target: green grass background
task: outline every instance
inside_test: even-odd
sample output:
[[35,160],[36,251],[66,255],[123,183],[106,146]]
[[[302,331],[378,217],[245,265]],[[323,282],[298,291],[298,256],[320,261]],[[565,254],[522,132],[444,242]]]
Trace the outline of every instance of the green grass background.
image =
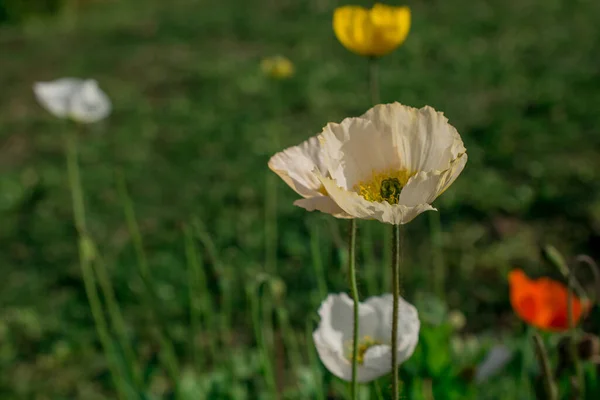
[[[143,285],[137,273],[135,253],[115,183],[115,170],[123,172],[135,207],[165,326],[172,338],[183,370],[191,363],[189,285],[183,229],[196,218],[204,224],[216,251],[212,256],[205,240],[196,241],[209,288],[201,297],[213,301],[213,315],[223,314],[221,284],[231,296],[234,325],[231,342],[194,375],[195,380],[213,376],[234,357],[250,371],[240,379],[229,369],[222,375],[243,383],[240,395],[203,395],[209,398],[257,398],[262,391],[261,367],[253,367],[256,350],[245,287],[265,268],[265,226],[277,218],[276,274],[285,284],[284,304],[305,358],[311,344],[304,342],[306,323],[315,320],[320,297],[314,269],[315,255],[323,263],[328,291],[345,291],[345,223],[292,206],[297,195],[267,169],[269,156],[318,132],[328,122],[362,114],[370,107],[367,61],[345,50],[335,39],[331,26],[332,9],[346,2],[330,0],[169,0],[112,0],[72,5],[58,14],[0,25],[0,399],[114,399],[105,359],[98,342],[80,276],[62,138],[69,125],[52,117],[36,104],[31,84],[64,76],[94,77],[111,98],[115,109],[109,119],[91,128],[81,139],[80,160],[90,232],[106,262],[135,349],[146,368],[148,394],[167,399],[172,385],[156,360],[159,345],[150,334],[152,323],[142,299]],[[404,228],[403,287],[409,301],[436,290],[448,308],[461,310],[468,319],[463,334],[496,335],[501,331],[518,341],[523,331],[508,303],[506,273],[517,266],[535,275],[561,276],[540,257],[540,246],[551,242],[569,257],[579,253],[600,256],[600,112],[599,34],[600,2],[590,0],[403,1],[412,8],[412,28],[405,45],[380,61],[381,101],[441,109],[462,135],[470,158],[462,177],[434,204],[440,211],[445,284],[440,292],[433,266],[429,215],[424,214]],[[359,269],[361,296],[387,291],[385,227],[365,221],[359,223]],[[294,61],[297,74],[288,81],[271,81],[260,72],[260,59],[280,53]],[[194,338],[200,349],[218,333],[206,323]],[[273,195],[276,190],[277,208],[265,213],[266,198]],[[295,379],[278,376],[278,387],[295,387]],[[328,386],[331,377],[319,369]]]

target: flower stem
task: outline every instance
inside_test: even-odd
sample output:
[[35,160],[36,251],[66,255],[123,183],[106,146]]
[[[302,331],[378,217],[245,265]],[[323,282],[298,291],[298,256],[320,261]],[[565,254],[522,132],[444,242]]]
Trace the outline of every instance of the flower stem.
[[570,338],[569,343],[569,351],[575,368],[577,387],[573,388],[574,394],[572,395],[574,399],[581,398],[581,399],[585,398],[585,381],[581,364],[576,346],[576,331],[573,313],[573,284],[574,278],[572,273],[570,270],[569,273],[567,306],[567,314]]
[[398,337],[399,302],[400,280],[400,225],[393,225],[392,236],[392,279],[393,307],[391,345],[392,357],[392,399],[397,400],[399,396],[398,365],[397,361]]
[[72,198],[73,216],[78,238],[78,245],[80,264],[85,290],[98,336],[104,351],[109,360],[108,365],[112,379],[120,399],[126,398],[127,394],[123,377],[118,366],[119,362],[115,358],[116,351],[108,329],[108,325],[103,311],[93,270],[92,263],[93,256],[90,251],[91,241],[86,232],[85,213],[78,162],[77,141],[77,132],[66,135],[66,144],[67,174]]
[[326,277],[323,266],[323,262],[320,249],[319,228],[310,226],[310,246],[311,250],[312,262],[317,282],[318,291],[319,297],[318,304],[327,296],[327,288]]
[[165,319],[162,314],[156,289],[151,274],[144,248],[144,244],[135,213],[133,202],[128,192],[124,176],[119,170],[115,170],[117,189],[122,203],[127,226],[132,240],[136,256],[138,272],[143,284],[143,294],[146,308],[148,309],[153,326],[152,330],[160,345],[160,350],[159,357],[174,385],[175,398],[180,400],[181,396],[179,384],[179,371],[178,362],[173,343],[168,334],[167,330],[164,326]]
[[445,292],[444,290],[445,286],[446,274],[443,254],[442,241],[442,234],[440,216],[439,212],[428,213],[430,225],[430,235],[432,248],[433,268],[433,280],[434,284],[433,291],[440,300],[445,300]]
[[267,273],[275,275],[277,271],[277,219],[276,215],[277,201],[277,193],[274,174],[269,174],[266,178],[265,203],[265,264]]
[[355,261],[356,239],[356,220],[352,219],[350,222],[349,243],[349,273],[351,294],[353,299],[353,313],[354,311],[353,326],[352,372],[351,393],[351,399],[356,400],[358,395],[357,369],[358,365],[357,354],[358,356],[359,328],[359,299],[356,275]]
[[545,397],[549,400],[557,400],[558,396],[557,389],[553,380],[552,372],[551,372],[549,359],[545,348],[540,336],[536,331],[533,334],[534,347],[542,373],[542,377],[543,379],[547,397]]
[[379,104],[380,100],[379,81],[379,70],[378,59],[375,57],[369,57],[369,76],[371,99],[372,105]]

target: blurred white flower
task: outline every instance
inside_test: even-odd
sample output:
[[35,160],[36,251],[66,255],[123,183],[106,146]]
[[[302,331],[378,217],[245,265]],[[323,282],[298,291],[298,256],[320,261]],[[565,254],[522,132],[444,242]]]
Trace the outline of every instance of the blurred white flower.
[[34,84],[33,89],[39,103],[51,113],[60,118],[67,118],[82,123],[93,123],[101,120],[105,118],[110,114],[112,106],[108,97],[99,87],[97,81],[93,79],[63,78],[49,82],[38,82]]
[[[391,372],[391,334],[393,298],[392,294],[386,294],[381,296],[371,297],[359,304],[359,339],[357,359],[358,364],[357,377],[358,382],[369,382]],[[351,381],[352,374],[353,301],[346,293],[330,294],[320,307],[319,314],[321,319],[319,325],[313,334],[313,338],[320,358],[323,363],[331,373],[344,380]],[[420,323],[416,308],[400,297],[398,332],[398,364],[406,361],[413,353],[418,342]]]
[[377,105],[358,118],[347,118],[340,123],[329,123],[318,137],[323,150],[322,166],[313,171],[329,196],[345,213],[355,218],[373,219],[392,224],[406,224],[422,212],[435,209],[430,204],[450,186],[462,171],[467,161],[466,150],[458,132],[441,113],[428,106],[418,109],[396,103]]
[[496,345],[488,352],[485,358],[477,367],[475,373],[475,380],[477,383],[481,383],[497,373],[509,363],[513,356],[512,352],[506,345]]
[[295,201],[293,204],[311,211],[318,210],[325,213],[332,214],[339,218],[350,218],[328,195],[326,191],[314,172],[315,169],[324,172],[322,152],[321,146],[316,136],[312,137],[298,145],[288,148],[272,156],[268,163],[269,168],[280,177],[295,191],[304,198]]

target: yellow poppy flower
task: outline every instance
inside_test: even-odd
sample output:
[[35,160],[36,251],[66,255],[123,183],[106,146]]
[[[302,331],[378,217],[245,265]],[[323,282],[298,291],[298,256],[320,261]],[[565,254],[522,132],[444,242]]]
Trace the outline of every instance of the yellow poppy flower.
[[390,53],[404,42],[410,30],[411,16],[409,7],[395,7],[376,3],[370,10],[359,6],[341,6],[334,11],[333,24],[335,35],[344,47],[353,52],[363,56],[381,56]]
[[282,56],[277,55],[273,57],[269,57],[262,60],[261,64],[261,68],[263,72],[268,76],[275,79],[281,79],[281,80],[289,78],[293,76],[295,71],[293,63],[287,58]]

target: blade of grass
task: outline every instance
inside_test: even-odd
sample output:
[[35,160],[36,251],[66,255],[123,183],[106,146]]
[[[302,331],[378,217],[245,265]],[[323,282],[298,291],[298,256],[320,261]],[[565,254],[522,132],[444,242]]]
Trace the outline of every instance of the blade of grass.
[[315,378],[317,381],[317,400],[326,400],[325,389],[321,372],[321,367],[316,354],[316,348],[314,344],[313,338],[312,325],[312,321],[309,319],[306,324],[306,347],[308,350],[308,356],[309,362],[311,369],[315,374]]
[[276,213],[277,203],[276,176],[270,173],[266,176],[265,205],[265,229],[264,233],[265,239],[265,268],[268,274],[276,275],[277,270],[277,241],[278,237],[277,232],[277,217]]
[[195,235],[200,241],[204,247],[211,262],[218,276],[218,282],[221,298],[220,311],[220,320],[221,340],[224,347],[227,347],[232,341],[232,332],[233,294],[234,277],[220,260],[216,247],[206,227],[198,217],[195,215],[192,219],[192,225]]
[[314,271],[317,284],[319,300],[318,298],[315,304],[319,304],[327,295],[327,287],[326,278],[323,266],[323,262],[321,253],[320,248],[320,244],[319,229],[316,225],[312,225],[309,229],[310,229],[310,248],[311,252],[312,264]]
[[379,268],[375,268],[377,264],[374,255],[374,239],[373,235],[372,224],[367,221],[362,225],[364,225],[360,234],[361,254],[363,262],[362,262],[366,283],[367,291],[366,295],[371,296],[381,292],[379,289],[379,285],[377,281]]
[[184,231],[186,259],[188,266],[188,280],[189,284],[188,288],[189,294],[190,320],[190,346],[197,374],[201,372],[203,367],[202,354],[197,343],[197,337],[200,333],[201,315],[200,307],[198,307],[198,299],[195,293],[201,293],[199,281],[200,269],[198,258],[194,246],[193,239],[189,227],[185,226]]
[[428,212],[430,229],[430,241],[432,250],[433,280],[433,291],[440,300],[445,300],[445,292],[446,270],[443,254],[442,231],[440,217],[440,212]]
[[158,299],[157,300],[156,290],[153,283],[144,249],[143,241],[135,214],[133,203],[128,193],[124,176],[120,171],[115,171],[117,190],[122,203],[125,217],[129,232],[131,236],[135,251],[137,262],[138,272],[144,285],[144,299],[147,309],[153,322],[153,331],[160,344],[160,359],[174,385],[176,398],[180,398],[179,381],[180,377],[177,358],[172,341],[165,330]]
[[273,399],[277,398],[276,382],[272,364],[269,354],[270,353],[266,343],[265,334],[265,330],[263,326],[264,318],[261,318],[260,295],[260,281],[253,281],[246,286],[246,292],[251,311],[253,328],[256,342],[260,352],[267,386],[270,393]]
[[141,368],[131,345],[125,322],[117,300],[114,291],[104,260],[100,254],[96,252],[95,263],[96,267],[95,270],[98,281],[107,305],[108,312],[117,335],[121,347],[127,360],[131,375],[136,387],[142,388]]

